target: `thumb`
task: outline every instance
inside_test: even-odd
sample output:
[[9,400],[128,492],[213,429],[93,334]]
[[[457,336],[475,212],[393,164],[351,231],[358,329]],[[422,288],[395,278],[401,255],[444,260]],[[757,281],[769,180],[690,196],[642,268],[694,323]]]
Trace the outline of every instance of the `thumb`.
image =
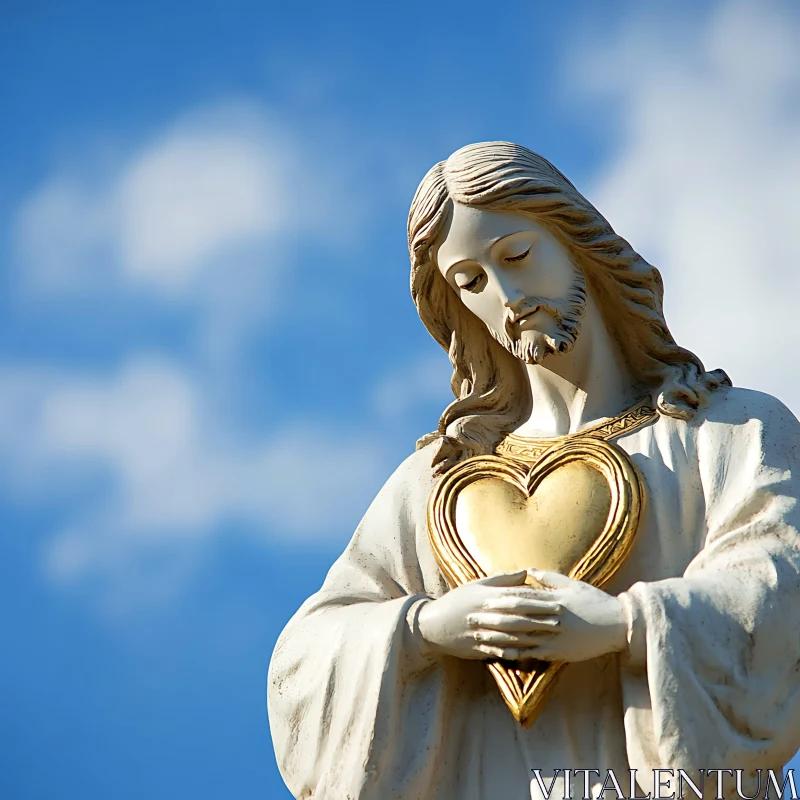
[[560,573],[551,571],[535,570],[528,570],[529,574],[545,588],[564,588],[569,586],[574,583],[573,579]]
[[519,586],[524,584],[528,574],[526,570],[522,570],[514,573],[501,573],[478,580],[477,583],[486,586],[502,587],[503,586]]

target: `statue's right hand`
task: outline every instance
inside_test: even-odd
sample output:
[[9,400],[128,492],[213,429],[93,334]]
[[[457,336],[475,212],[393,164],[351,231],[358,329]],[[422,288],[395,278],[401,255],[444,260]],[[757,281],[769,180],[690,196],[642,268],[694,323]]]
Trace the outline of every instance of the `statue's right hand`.
[[551,635],[559,631],[561,604],[540,599],[542,591],[525,586],[527,571],[515,573],[499,574],[459,586],[437,599],[425,602],[420,609],[417,621],[419,633],[431,651],[466,659],[480,659],[497,658],[512,660],[530,658],[542,634]]

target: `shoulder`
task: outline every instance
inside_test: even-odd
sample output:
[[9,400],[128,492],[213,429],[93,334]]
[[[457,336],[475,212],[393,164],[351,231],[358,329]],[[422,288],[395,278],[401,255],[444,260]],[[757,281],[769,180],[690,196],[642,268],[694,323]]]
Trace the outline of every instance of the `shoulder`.
[[739,387],[722,387],[711,395],[706,406],[698,412],[692,423],[697,426],[706,427],[731,426],[737,427],[760,428],[768,430],[770,434],[779,435],[783,433],[792,436],[800,435],[800,423],[794,415],[780,400],[766,393]]
[[353,570],[360,576],[365,572],[381,585],[381,593],[384,598],[396,596],[398,586],[412,594],[438,586],[442,579],[428,540],[427,509],[430,493],[435,481],[431,465],[433,448],[427,447],[413,453],[405,459],[388,479],[365,513],[345,551],[329,574],[327,587],[362,579],[352,577]]
[[432,460],[435,447],[429,444],[408,456],[395,470],[385,483],[378,496],[381,502],[389,502],[394,506],[410,505],[415,508],[427,503],[427,499],[436,481],[432,467]]
[[764,464],[785,468],[795,465],[800,457],[800,423],[791,411],[778,399],[762,392],[734,387],[720,388],[712,395],[707,405],[687,424],[694,429],[701,459],[713,463],[724,460],[733,471],[757,470]]

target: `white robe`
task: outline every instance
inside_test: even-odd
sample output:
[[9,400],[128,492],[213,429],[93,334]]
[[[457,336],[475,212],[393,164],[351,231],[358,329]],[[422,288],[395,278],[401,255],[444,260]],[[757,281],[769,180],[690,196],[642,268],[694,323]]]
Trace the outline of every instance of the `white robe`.
[[[342,800],[526,800],[539,795],[532,768],[546,778],[560,768],[613,770],[623,784],[632,767],[644,792],[652,791],[652,769],[716,769],[780,769],[800,746],[800,479],[800,423],[774,397],[741,389],[724,389],[689,423],[667,417],[614,440],[630,454],[646,481],[647,501],[632,554],[606,590],[615,594],[624,592],[635,617],[630,652],[567,665],[541,716],[529,730],[514,721],[483,662],[445,658],[423,657],[406,616],[423,596],[436,598],[449,590],[430,548],[425,509],[433,483],[430,447],[417,451],[400,466],[373,502],[343,555],[333,565],[322,588],[303,605],[281,634],[270,665],[267,708],[280,772],[295,797]],[[583,777],[573,788],[573,797],[582,798]]]

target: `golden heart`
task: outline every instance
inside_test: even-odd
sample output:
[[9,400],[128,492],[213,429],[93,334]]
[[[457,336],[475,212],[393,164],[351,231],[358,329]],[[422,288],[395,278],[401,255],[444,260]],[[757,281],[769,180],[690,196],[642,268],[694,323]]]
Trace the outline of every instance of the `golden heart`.
[[[610,579],[630,552],[640,516],[643,488],[630,458],[620,447],[602,439],[587,436],[568,439],[545,452],[533,466],[502,456],[479,456],[467,460],[446,474],[431,495],[428,510],[429,531],[434,553],[452,587],[493,574],[533,568],[556,571],[600,587]],[[538,715],[564,663],[539,661],[519,662],[488,661],[488,665],[513,716],[525,726],[530,726]]]

